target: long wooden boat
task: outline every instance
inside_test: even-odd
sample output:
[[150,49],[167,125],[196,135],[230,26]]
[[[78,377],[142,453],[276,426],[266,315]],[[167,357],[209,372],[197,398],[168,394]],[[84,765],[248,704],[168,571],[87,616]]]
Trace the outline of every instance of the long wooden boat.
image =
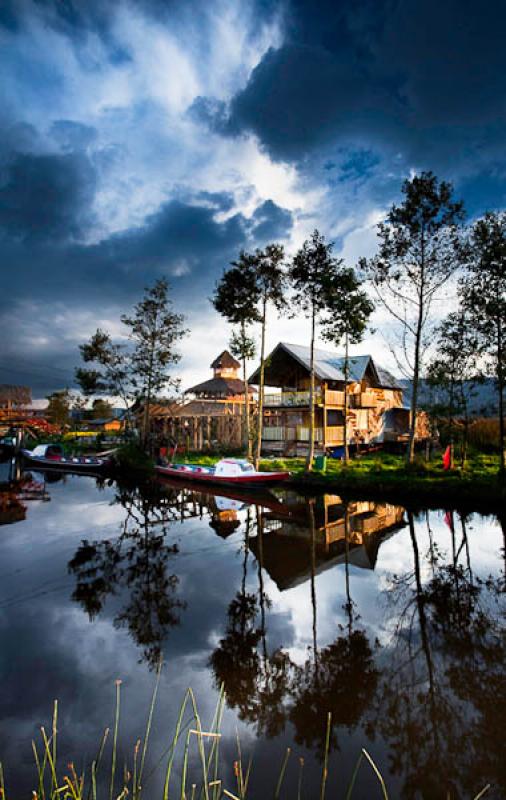
[[112,459],[108,457],[86,456],[73,457],[65,456],[63,449],[59,444],[43,444],[36,446],[33,451],[25,450],[20,451],[23,457],[24,465],[40,471],[56,471],[79,474],[100,475],[109,469],[112,463]]
[[256,471],[251,463],[244,459],[235,459],[230,458],[219,461],[215,466],[202,466],[194,464],[180,464],[176,463],[160,464],[155,467],[157,473],[162,476],[204,483],[231,485],[241,485],[253,488],[283,482],[290,476],[290,472],[266,472]]

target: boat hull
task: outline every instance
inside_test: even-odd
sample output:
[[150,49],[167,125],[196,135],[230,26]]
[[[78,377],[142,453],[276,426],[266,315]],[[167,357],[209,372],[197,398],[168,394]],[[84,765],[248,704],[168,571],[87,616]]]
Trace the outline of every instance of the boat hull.
[[251,475],[227,476],[217,476],[211,472],[206,472],[204,467],[200,470],[190,469],[185,470],[168,465],[166,466],[158,465],[154,468],[159,476],[170,478],[174,478],[179,480],[218,485],[235,486],[244,486],[250,488],[259,487],[280,483],[288,479],[290,475],[288,472],[258,473]]
[[101,475],[106,472],[111,466],[113,462],[109,459],[105,460],[101,459],[90,463],[80,462],[78,460],[68,459],[59,460],[41,457],[33,457],[23,454],[23,461],[24,465],[38,471],[54,471],[78,474],[83,474],[95,476]]

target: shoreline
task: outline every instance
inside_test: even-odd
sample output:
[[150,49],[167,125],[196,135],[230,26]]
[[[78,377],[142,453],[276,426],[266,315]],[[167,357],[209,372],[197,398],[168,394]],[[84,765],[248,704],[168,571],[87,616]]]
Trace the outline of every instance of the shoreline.
[[330,477],[320,473],[312,473],[306,476],[292,476],[286,485],[293,487],[303,494],[334,491],[341,495],[346,495],[354,499],[372,499],[385,500],[394,505],[402,505],[408,510],[416,511],[422,508],[473,511],[486,514],[502,512],[506,505],[506,487],[500,485],[497,481],[470,485],[469,481],[457,478],[451,479],[429,480],[411,475],[408,483],[407,479],[379,478],[375,476],[350,476]]

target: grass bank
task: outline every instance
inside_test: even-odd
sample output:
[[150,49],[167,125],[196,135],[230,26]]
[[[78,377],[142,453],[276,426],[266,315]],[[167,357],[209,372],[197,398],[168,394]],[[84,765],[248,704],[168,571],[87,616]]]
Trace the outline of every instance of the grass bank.
[[501,510],[506,500],[506,487],[498,481],[499,456],[478,454],[471,457],[465,469],[444,470],[440,458],[429,462],[418,460],[412,465],[407,465],[403,457],[385,454],[367,456],[351,461],[347,466],[334,460],[328,462],[325,473],[315,471],[310,476],[304,475],[304,464],[294,465],[292,481],[304,491],[315,489],[326,490],[330,488],[358,496],[363,493],[371,497],[377,497],[395,502],[402,501],[408,507],[426,506],[431,507],[465,507],[484,511]]
[[[315,470],[309,475],[305,473],[305,461],[301,458],[275,458],[262,460],[260,468],[267,471],[288,470],[291,474],[291,484],[303,493],[315,491],[333,491],[356,497],[365,496],[370,499],[376,497],[397,503],[401,502],[408,507],[457,507],[483,511],[502,510],[506,502],[506,485],[500,483],[498,477],[499,455],[480,453],[471,454],[464,469],[457,468],[449,471],[443,469],[441,455],[429,461],[419,459],[412,465],[407,465],[402,456],[380,452],[355,458],[346,465],[338,459],[328,459],[325,472]],[[220,457],[190,454],[187,460],[201,464],[214,464]]]

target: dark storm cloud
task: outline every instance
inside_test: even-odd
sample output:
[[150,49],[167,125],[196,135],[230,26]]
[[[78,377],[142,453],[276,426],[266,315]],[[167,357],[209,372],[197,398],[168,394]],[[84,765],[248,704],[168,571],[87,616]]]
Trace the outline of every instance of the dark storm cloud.
[[94,197],[96,185],[96,173],[89,160],[82,153],[50,154],[17,153],[5,168],[5,179],[0,188],[0,227],[9,238],[33,242],[47,241],[52,243],[81,237],[91,221],[89,209]]
[[[392,150],[399,147],[410,158],[454,161],[486,147],[499,151],[505,128],[503,37],[506,20],[506,5],[496,2],[414,2],[393,2],[323,3],[315,10],[313,3],[293,2],[288,8],[288,35],[282,47],[268,52],[252,73],[245,88],[234,97],[228,111],[228,129],[233,134],[238,129],[254,132],[274,157],[297,161],[327,144],[356,140]],[[225,109],[201,98],[199,109],[224,129]],[[445,145],[449,131],[452,150]]]
[[293,224],[293,218],[290,212],[277,206],[271,199],[261,204],[255,211],[252,216],[252,220],[254,224],[252,228],[252,233],[256,241],[260,244],[274,240],[287,238],[290,234]]

